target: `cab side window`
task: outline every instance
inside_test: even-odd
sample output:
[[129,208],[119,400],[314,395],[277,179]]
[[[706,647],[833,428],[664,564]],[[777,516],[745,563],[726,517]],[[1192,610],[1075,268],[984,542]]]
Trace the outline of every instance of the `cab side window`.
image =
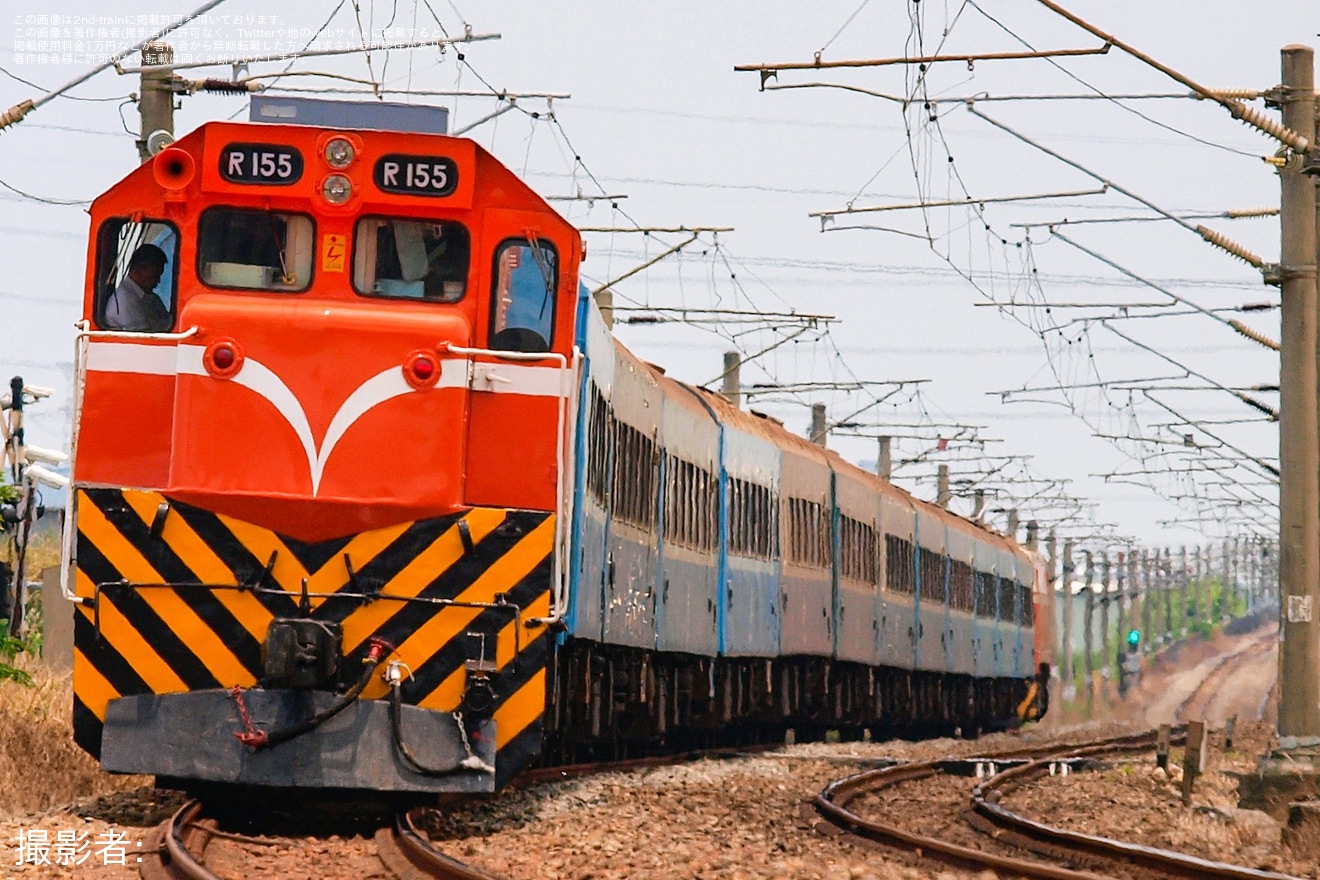
[[354,287],[361,295],[451,303],[459,301],[465,294],[470,261],[470,242],[467,228],[458,222],[374,217],[366,217],[357,223],[354,249]]
[[550,349],[555,311],[555,292],[557,288],[557,254],[550,243],[533,238],[506,240],[496,251],[490,341],[491,349],[525,352],[544,352]]
[[114,218],[103,223],[97,235],[94,311],[93,319],[102,329],[132,332],[168,332],[173,325],[176,311],[177,264],[179,235],[175,227],[163,221],[144,219],[136,221],[125,218]]

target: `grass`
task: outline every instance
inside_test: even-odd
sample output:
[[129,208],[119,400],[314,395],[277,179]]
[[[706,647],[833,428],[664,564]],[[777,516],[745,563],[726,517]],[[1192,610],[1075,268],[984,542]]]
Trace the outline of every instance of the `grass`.
[[47,568],[58,566],[61,560],[61,537],[58,531],[51,532],[43,530],[32,538],[29,544],[26,560],[26,570],[34,576]]
[[[1228,588],[1217,576],[1187,584],[1187,606],[1183,609],[1186,633],[1175,636],[1173,642],[1198,638],[1209,641],[1221,627],[1224,619],[1243,616],[1248,612],[1245,594]],[[1147,595],[1143,601],[1152,604],[1135,619],[1127,619],[1127,623],[1141,631],[1141,650],[1144,656],[1157,649],[1159,635],[1166,625],[1166,601],[1176,629],[1182,592],[1179,588]],[[1109,627],[1109,652],[1101,651],[1102,639],[1097,632],[1091,658],[1095,670],[1109,669],[1109,679],[1116,687],[1118,679],[1117,652],[1119,646],[1126,650],[1126,633],[1119,630],[1117,616],[1111,616]],[[1074,684],[1081,699],[1086,687],[1086,652],[1080,645],[1082,634],[1074,633],[1073,658]],[[1143,625],[1143,620],[1149,624],[1149,632]]]
[[[72,736],[73,691],[71,673],[54,673],[40,662],[41,638],[41,593],[34,590],[29,596],[25,613],[27,635],[20,639],[0,638],[0,817],[44,810],[92,796],[141,787],[144,777],[115,776],[100,771],[97,762],[74,744]],[[26,569],[34,574],[60,562],[59,534],[43,533],[34,539],[28,550]],[[0,620],[1,632],[7,631],[7,621]]]
[[87,797],[142,786],[143,777],[113,776],[100,771],[96,761],[76,746],[72,738],[72,684],[70,675],[53,673],[28,654],[17,654],[12,664],[29,675],[33,683],[26,685],[11,681],[0,681],[0,783],[0,816],[9,813],[14,815],[43,810]]

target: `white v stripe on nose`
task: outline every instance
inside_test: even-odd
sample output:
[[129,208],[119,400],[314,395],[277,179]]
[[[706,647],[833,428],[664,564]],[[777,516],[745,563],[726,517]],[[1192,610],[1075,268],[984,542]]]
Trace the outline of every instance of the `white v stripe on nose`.
[[[246,357],[239,372],[229,380],[254,392],[274,406],[298,437],[308,461],[313,496],[318,495],[325,464],[342,436],[364,414],[381,403],[416,390],[406,382],[401,366],[391,367],[366,380],[345,399],[334,415],[318,448],[313,437],[308,418],[300,401],[279,376],[254,358]],[[203,362],[204,347],[180,345],[178,370],[181,374],[209,376]]]

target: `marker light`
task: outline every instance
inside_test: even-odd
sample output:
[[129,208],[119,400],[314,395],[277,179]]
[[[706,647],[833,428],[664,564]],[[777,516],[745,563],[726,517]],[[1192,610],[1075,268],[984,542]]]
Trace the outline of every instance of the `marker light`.
[[324,158],[331,167],[341,169],[348,167],[355,160],[355,151],[352,145],[346,138],[334,138],[327,143],[324,152]]
[[406,381],[415,388],[420,389],[431,387],[438,382],[441,371],[441,365],[435,353],[423,350],[410,353],[404,361],[404,373]]
[[352,184],[346,176],[339,174],[333,174],[325,179],[322,190],[323,196],[327,202],[336,205],[341,205],[347,202],[352,196]]
[[228,338],[222,338],[213,342],[208,346],[203,354],[203,365],[210,375],[219,379],[229,379],[236,375],[243,367],[244,357],[242,348],[235,340]]

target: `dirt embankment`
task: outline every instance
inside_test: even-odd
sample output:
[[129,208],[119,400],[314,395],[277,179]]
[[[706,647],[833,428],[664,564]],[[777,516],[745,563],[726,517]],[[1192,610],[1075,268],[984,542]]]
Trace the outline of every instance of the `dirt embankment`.
[[1221,632],[1207,640],[1196,639],[1172,646],[1146,664],[1139,685],[1129,693],[1126,699],[1113,707],[1115,717],[1150,726],[1201,719],[1218,728],[1234,715],[1241,721],[1255,720],[1272,721],[1274,708],[1274,686],[1277,679],[1277,626],[1272,623],[1241,635],[1228,635]]

